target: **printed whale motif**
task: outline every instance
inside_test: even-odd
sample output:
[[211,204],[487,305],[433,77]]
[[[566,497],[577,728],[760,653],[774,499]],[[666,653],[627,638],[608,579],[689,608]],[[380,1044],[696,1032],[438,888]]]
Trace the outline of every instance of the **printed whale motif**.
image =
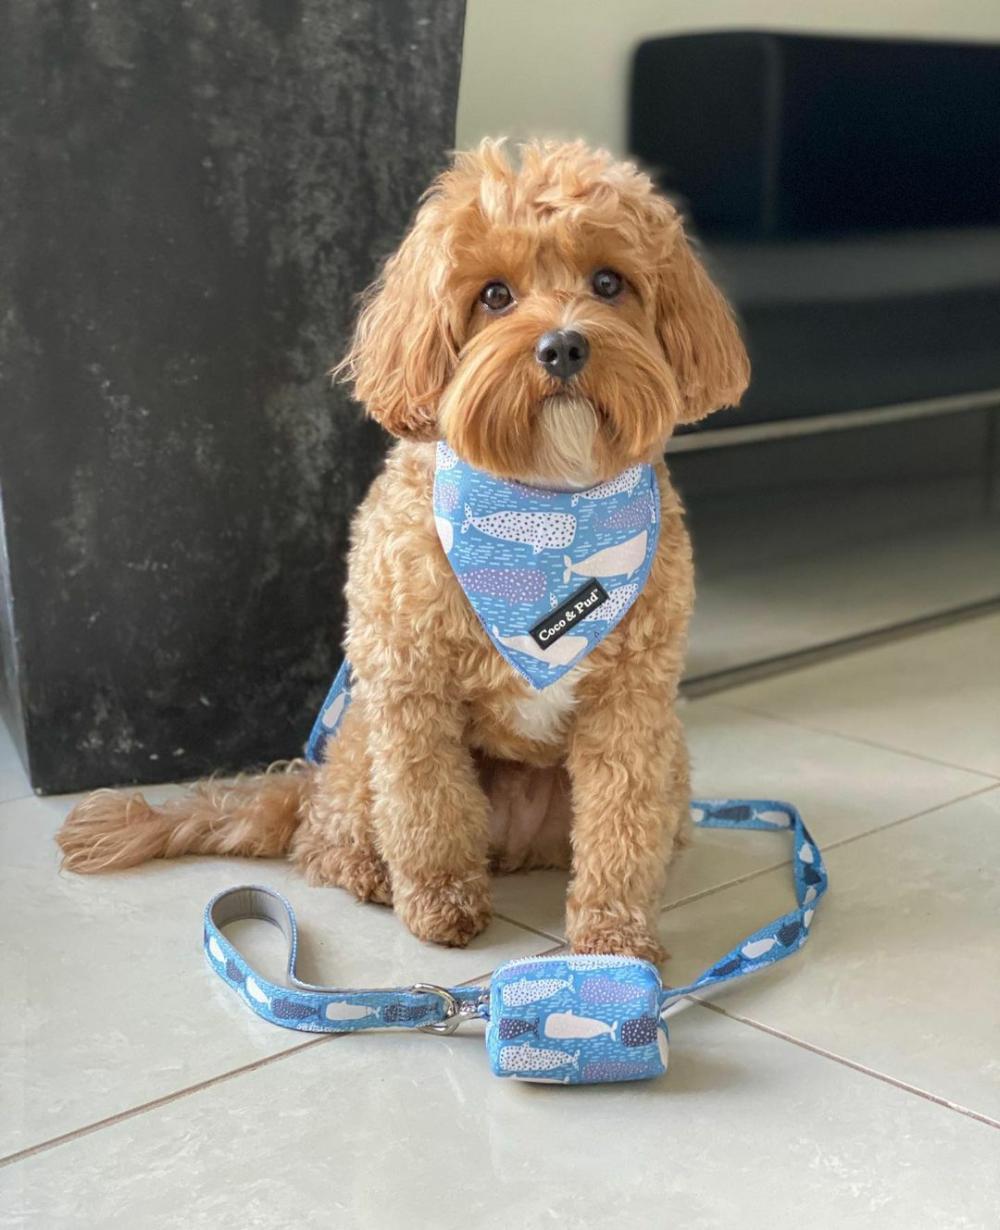
[[637,529],[656,522],[656,504],[651,493],[647,492],[620,508],[612,511],[601,518],[597,523],[597,528],[603,530],[622,530]]
[[775,947],[776,941],[774,938],[766,937],[761,939],[749,942],[743,945],[741,949],[742,955],[747,958],[753,960],[765,954]]
[[573,541],[577,526],[576,516],[568,513],[507,511],[476,517],[467,504],[461,530],[464,535],[471,526],[488,537],[531,546],[536,555],[544,549],[568,547]]
[[537,1022],[532,1020],[510,1017],[504,1017],[499,1021],[498,1034],[501,1041],[508,1041],[529,1034],[537,1034]]
[[454,534],[452,522],[444,518],[435,515],[434,520],[439,539],[447,556],[450,553],[454,544]]
[[288,999],[276,999],[271,1007],[273,1013],[277,1018],[287,1020],[304,1020],[314,1015],[314,1007],[310,1004]]
[[632,573],[641,566],[645,558],[649,532],[645,531],[619,544],[602,549],[581,561],[573,562],[568,555],[564,557],[563,583],[567,583],[573,573],[588,577],[605,577]]
[[606,976],[595,975],[586,978],[581,985],[580,997],[583,1002],[598,1004],[614,1004],[630,1002],[643,994],[642,989],[634,985]]
[[649,1074],[647,1064],[643,1062],[602,1061],[588,1064],[583,1068],[583,1077],[585,1082],[609,1082],[641,1079]]
[[543,649],[528,635],[502,636],[495,624],[492,629],[493,637],[505,647],[522,653],[538,661],[554,666],[569,665],[589,644],[587,637],[565,635],[553,644]]
[[555,1049],[545,1049],[527,1044],[520,1044],[499,1048],[499,1062],[502,1069],[509,1072],[525,1072],[544,1071],[569,1065],[576,1066],[579,1057],[568,1052]]
[[254,979],[248,976],[244,984],[247,992],[251,997],[261,1003],[267,1004],[269,1001],[267,994],[262,990]]
[[516,1007],[523,1006],[549,998],[560,990],[573,986],[569,980],[549,978],[547,979],[523,979],[504,985],[501,994],[503,1004],[508,1007]]
[[428,1006],[417,1004],[390,1004],[383,1010],[383,1019],[388,1023],[398,1024],[412,1022],[426,1017],[431,1010]]
[[434,486],[433,504],[435,509],[439,509],[445,512],[454,512],[458,506],[459,498],[459,489],[455,483],[438,478]]
[[371,1006],[341,1001],[328,1003],[325,1007],[324,1014],[328,1020],[334,1021],[339,1020],[347,1021],[358,1020],[377,1014],[377,1010]]
[[643,1016],[624,1021],[622,1025],[620,1036],[622,1044],[627,1047],[640,1047],[657,1041],[657,1034],[659,1023],[657,1016]]
[[587,491],[574,494],[571,501],[574,506],[582,499],[593,500],[604,500],[624,492],[632,493],[641,480],[644,468],[641,464],[629,468],[615,478],[599,485]]
[[510,568],[482,567],[468,570],[459,574],[459,580],[467,593],[502,599],[508,602],[533,603],[544,597],[547,589],[545,572],[532,568]]
[[348,702],[348,695],[346,691],[340,691],[322,712],[321,721],[324,728],[328,731],[333,731],[337,726],[343,714]]
[[638,593],[638,586],[633,583],[612,589],[608,594],[608,598],[593,611],[584,617],[581,622],[599,621],[604,622],[611,622],[615,620],[627,609]]
[[[433,485],[428,483],[426,516],[433,519],[443,555],[436,559],[455,573],[462,596],[490,637],[492,646],[539,692],[584,662],[641,596],[662,524],[655,475],[650,465],[638,465],[588,491],[535,488],[500,478],[471,466],[446,443],[438,441]],[[335,681],[310,731],[305,755],[312,764],[320,762],[325,747],[343,726],[352,695],[347,673]],[[590,582],[599,580],[606,593],[596,593]]]
[[607,1034],[612,1041],[616,1040],[618,1026],[617,1022],[609,1024],[596,1018],[581,1016],[571,1012],[549,1013],[545,1021],[544,1032],[546,1037],[560,1039],[587,1039]]

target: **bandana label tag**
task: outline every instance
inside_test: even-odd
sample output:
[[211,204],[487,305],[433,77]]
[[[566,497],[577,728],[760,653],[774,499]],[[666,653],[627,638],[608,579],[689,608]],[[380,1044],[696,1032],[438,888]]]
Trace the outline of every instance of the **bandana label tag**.
[[548,614],[529,630],[532,638],[543,650],[557,641],[579,621],[595,610],[608,599],[608,594],[600,583],[594,578],[586,582],[563,603]]

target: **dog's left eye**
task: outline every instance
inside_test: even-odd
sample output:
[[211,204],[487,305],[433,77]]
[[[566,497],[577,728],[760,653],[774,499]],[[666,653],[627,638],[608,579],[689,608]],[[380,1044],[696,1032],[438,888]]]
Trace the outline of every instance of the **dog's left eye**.
[[513,294],[509,287],[502,281],[493,281],[485,285],[479,294],[479,300],[490,312],[501,312],[511,305],[513,301]]
[[602,268],[592,275],[591,284],[593,291],[598,297],[609,300],[616,298],[621,292],[624,286],[624,278],[614,270],[609,268]]

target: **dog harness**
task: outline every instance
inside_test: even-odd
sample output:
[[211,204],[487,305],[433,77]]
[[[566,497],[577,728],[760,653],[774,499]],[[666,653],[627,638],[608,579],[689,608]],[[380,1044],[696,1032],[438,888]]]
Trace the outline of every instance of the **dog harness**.
[[[257,1015],[278,1026],[311,1032],[342,1033],[395,1026],[449,1034],[464,1021],[485,1021],[488,1057],[495,1075],[537,1082],[579,1084],[635,1080],[662,1075],[668,1063],[667,1013],[683,997],[765,968],[797,951],[806,942],[827,878],[820,853],[793,806],[773,800],[711,800],[692,803],[692,820],[702,827],[791,832],[794,845],[792,865],[797,907],[750,935],[695,980],[681,987],[664,987],[653,964],[630,957],[561,955],[521,959],[499,966],[488,985],[441,986],[421,983],[399,988],[346,990],[310,985],[297,977],[298,932],[291,904],[271,888],[249,885],[223,891],[208,904],[204,919],[204,946],[209,965]],[[495,648],[536,690],[549,686],[584,658],[617,626],[639,595],[649,575],[661,527],[659,492],[652,466],[636,464],[612,480],[581,492],[549,491],[498,479],[465,464],[447,445],[438,444],[433,499],[437,534],[454,573]],[[280,927],[289,946],[285,983],[270,981],[248,962],[224,932],[226,925],[251,917]],[[350,665],[345,659],[316,721],[305,754],[315,763],[342,721],[351,699]]]
[[[667,1015],[680,999],[768,967],[799,950],[808,939],[818,903],[828,885],[821,855],[794,806],[769,799],[693,802],[692,819],[701,827],[790,832],[793,840],[792,870],[797,907],[752,933],[696,979],[679,987],[664,987],[655,966],[643,960],[617,956],[546,956],[509,961],[495,970],[488,985],[441,986],[422,983],[387,989],[339,989],[310,985],[297,978],[298,934],[292,905],[273,889],[248,885],[223,891],[208,904],[204,918],[204,948],[209,965],[257,1015],[278,1026],[310,1032],[349,1033],[378,1028],[411,1028],[449,1034],[465,1021],[485,1021],[487,1053],[494,1075],[562,1085],[640,1080],[665,1073],[669,1054]],[[262,919],[280,928],[288,944],[287,976],[283,984],[264,977],[223,933],[228,924],[247,918]]]
[[[458,582],[496,650],[536,691],[550,686],[575,666],[618,625],[639,596],[648,578],[660,533],[660,498],[655,473],[649,464],[636,464],[607,482],[582,491],[564,491],[532,487],[492,476],[465,463],[444,443],[437,444],[433,504],[437,535]],[[345,663],[336,677],[309,737],[306,758],[317,762],[327,739],[337,730],[350,699],[350,667]]]

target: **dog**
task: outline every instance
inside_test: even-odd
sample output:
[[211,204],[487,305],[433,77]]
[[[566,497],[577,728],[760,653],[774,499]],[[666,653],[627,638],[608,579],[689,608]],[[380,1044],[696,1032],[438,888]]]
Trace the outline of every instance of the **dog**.
[[[733,314],[691,247],[678,212],[640,169],[579,143],[530,142],[513,151],[502,141],[458,154],[425,194],[411,228],[363,300],[352,345],[339,370],[371,415],[397,440],[352,522],[345,646],[353,671],[352,702],[318,766],[299,761],[259,776],[201,783],[186,797],[155,808],[137,793],[98,790],[73,809],[58,836],[66,868],[85,874],[188,853],[290,857],[311,883],[342,886],[363,901],[390,904],[415,937],[464,947],[491,919],[490,874],[542,867],[570,868],[565,934],[576,952],[663,959],[655,925],[667,866],[687,835],[690,769],[675,705],[693,599],[692,556],[680,502],[670,485],[662,454],[674,427],[738,402],[749,380],[749,363]],[[612,633],[553,685],[536,691],[495,649],[450,569],[431,514],[436,449],[440,441],[472,468],[533,488],[582,491],[648,462],[659,492],[660,534],[645,586]]]

